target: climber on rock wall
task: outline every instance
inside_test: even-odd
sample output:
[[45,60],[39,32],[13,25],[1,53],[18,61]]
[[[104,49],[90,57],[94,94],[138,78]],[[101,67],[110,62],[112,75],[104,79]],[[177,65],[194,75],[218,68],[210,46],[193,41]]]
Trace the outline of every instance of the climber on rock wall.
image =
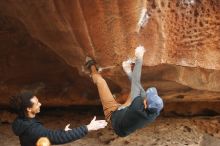
[[110,121],[113,128],[116,134],[122,137],[126,136],[138,129],[142,128],[148,124],[154,121],[159,115],[163,107],[163,100],[158,96],[157,89],[154,87],[147,88],[146,93],[141,84],[141,74],[144,52],[145,54],[145,50],[143,46],[140,46],[135,49],[135,66],[132,72],[131,65],[131,61],[129,60],[122,63],[123,70],[124,70],[128,77],[131,82],[131,89],[129,97],[124,104],[120,104],[116,102],[106,82],[101,75],[97,70],[96,63],[91,57],[86,57],[86,66],[90,71],[93,82],[97,86],[100,98],[103,108],[106,121]]

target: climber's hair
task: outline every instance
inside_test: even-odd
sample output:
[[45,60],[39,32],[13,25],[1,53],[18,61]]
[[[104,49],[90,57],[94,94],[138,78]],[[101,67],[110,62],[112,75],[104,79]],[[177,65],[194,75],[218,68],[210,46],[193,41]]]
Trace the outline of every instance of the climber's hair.
[[21,93],[17,95],[11,97],[10,100],[10,105],[14,113],[15,112],[19,117],[23,118],[26,117],[27,110],[28,106],[30,109],[33,105],[33,102],[32,104],[31,100],[34,96],[32,92],[25,92]]

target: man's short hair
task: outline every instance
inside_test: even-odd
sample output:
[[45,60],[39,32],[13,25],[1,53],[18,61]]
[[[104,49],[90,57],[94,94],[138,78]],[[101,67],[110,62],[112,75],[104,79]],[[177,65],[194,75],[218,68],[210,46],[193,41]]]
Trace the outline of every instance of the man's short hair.
[[26,110],[29,106],[29,108],[32,107],[33,103],[32,104],[31,100],[34,96],[32,92],[24,92],[22,93],[21,93],[17,95],[11,97],[10,100],[10,104],[12,108],[12,110],[16,113],[17,113],[18,116],[24,118],[26,115],[27,110]]

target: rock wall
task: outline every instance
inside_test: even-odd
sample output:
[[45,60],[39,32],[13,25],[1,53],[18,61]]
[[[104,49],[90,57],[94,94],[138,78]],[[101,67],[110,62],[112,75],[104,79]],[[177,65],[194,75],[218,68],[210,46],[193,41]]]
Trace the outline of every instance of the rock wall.
[[[219,113],[220,110],[217,105],[212,103],[219,103],[220,91],[220,70],[220,2],[216,0],[97,0],[15,0],[1,0],[0,5],[0,80],[0,98],[5,100],[0,101],[1,107],[8,107],[8,101],[10,96],[25,90],[31,90],[35,92],[46,106],[91,105],[95,105],[100,104],[98,97],[97,90],[82,67],[84,63],[85,56],[89,55],[95,58],[101,67],[113,66],[102,73],[110,86],[111,90],[115,95],[125,97],[129,91],[129,83],[127,78],[123,72],[121,66],[122,61],[133,57],[135,47],[141,44],[147,49],[144,59],[144,64],[142,76],[142,82],[144,87],[155,86],[159,89],[159,92],[166,102],[165,113],[183,114]],[[181,104],[186,104],[192,108],[185,109],[178,106]],[[124,99],[119,99],[122,103]]]

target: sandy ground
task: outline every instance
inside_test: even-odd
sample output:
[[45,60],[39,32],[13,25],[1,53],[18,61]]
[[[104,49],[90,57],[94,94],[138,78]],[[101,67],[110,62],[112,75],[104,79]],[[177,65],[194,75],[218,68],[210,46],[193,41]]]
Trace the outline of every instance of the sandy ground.
[[[185,118],[177,117],[173,118],[169,117],[159,117],[155,122],[144,128],[135,132],[128,136],[123,138],[117,136],[113,132],[110,126],[104,129],[90,133],[82,139],[63,145],[64,146],[120,146],[124,145],[129,146],[207,146],[220,146],[220,140],[215,137],[219,137],[220,119],[219,117],[201,117]],[[93,115],[97,115],[97,119],[103,119],[102,113],[100,113],[95,110],[89,110],[89,109],[81,111],[79,110],[67,111],[57,109],[55,110],[50,110],[46,112],[43,112],[38,116],[41,122],[43,122],[46,127],[53,129],[60,129],[64,128],[66,124],[71,123],[71,128],[85,124],[88,124],[93,117]],[[12,133],[9,121],[8,123],[1,120],[0,131],[0,146],[15,146],[19,145],[19,141],[17,137]],[[89,114],[88,110],[91,112]]]

